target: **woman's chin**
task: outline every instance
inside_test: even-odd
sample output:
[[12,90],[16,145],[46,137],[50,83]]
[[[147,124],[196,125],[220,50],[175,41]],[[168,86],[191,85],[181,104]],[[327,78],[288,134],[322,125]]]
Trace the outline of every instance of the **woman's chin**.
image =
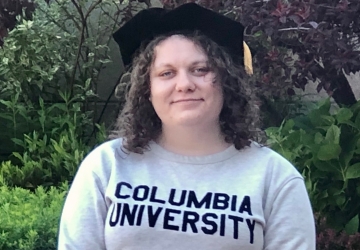
[[187,115],[178,116],[172,120],[172,125],[177,126],[184,126],[189,127],[187,126],[198,127],[202,127],[207,124],[210,123],[216,123],[216,121],[211,121],[206,117],[202,115],[198,114],[185,114]]

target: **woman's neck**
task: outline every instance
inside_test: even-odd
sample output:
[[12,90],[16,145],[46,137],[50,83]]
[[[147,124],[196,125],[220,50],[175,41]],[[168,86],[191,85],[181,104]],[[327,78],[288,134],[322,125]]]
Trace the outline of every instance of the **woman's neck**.
[[157,143],[165,149],[171,152],[178,154],[192,156],[201,156],[213,154],[220,152],[224,150],[230,146],[230,144],[225,142],[224,136],[221,131],[220,126],[210,127],[197,127],[195,128],[191,126],[189,127],[162,127],[162,134],[158,137]]

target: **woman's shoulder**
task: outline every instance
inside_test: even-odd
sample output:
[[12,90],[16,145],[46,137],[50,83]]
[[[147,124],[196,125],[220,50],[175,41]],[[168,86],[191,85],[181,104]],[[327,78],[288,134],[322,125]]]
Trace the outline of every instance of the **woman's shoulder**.
[[86,155],[81,163],[80,167],[95,171],[99,171],[99,168],[103,168],[113,164],[118,160],[126,157],[126,153],[122,149],[123,138],[116,138],[116,139],[112,139],[101,143],[97,145]]
[[121,138],[115,138],[117,139],[113,139],[102,142],[94,146],[92,150],[89,152],[85,158],[85,159],[90,158],[97,158],[100,156],[101,156],[118,153],[117,152],[119,149],[120,151],[122,147],[123,139]]
[[242,157],[246,156],[247,157],[252,158],[256,158],[259,160],[267,160],[271,159],[280,160],[287,160],[282,156],[276,152],[272,149],[269,146],[258,143],[259,142],[252,141],[249,146],[246,147],[240,150],[239,151]]
[[277,152],[268,147],[255,142],[252,142],[250,146],[240,151],[241,157],[246,159],[254,166],[258,166],[260,170],[272,175],[277,176],[281,176],[291,178],[302,178],[301,174],[295,166],[288,160]]
[[121,149],[123,142],[123,138],[118,138],[114,139],[110,139],[99,144],[95,146],[91,153],[95,152],[96,153],[100,153],[110,151],[116,151],[117,149]]

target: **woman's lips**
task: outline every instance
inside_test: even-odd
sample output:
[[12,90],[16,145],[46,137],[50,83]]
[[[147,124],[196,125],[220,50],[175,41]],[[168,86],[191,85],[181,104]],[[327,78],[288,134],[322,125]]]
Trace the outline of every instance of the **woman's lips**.
[[189,99],[180,99],[172,102],[174,103],[189,102],[203,101],[203,99],[187,98]]

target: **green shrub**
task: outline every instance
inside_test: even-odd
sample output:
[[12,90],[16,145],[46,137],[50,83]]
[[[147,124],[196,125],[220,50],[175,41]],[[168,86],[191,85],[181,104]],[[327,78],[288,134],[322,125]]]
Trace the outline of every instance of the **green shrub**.
[[46,100],[56,101],[59,96],[58,90],[70,92],[72,97],[81,89],[75,89],[75,85],[84,86],[87,81],[91,82],[93,91],[95,92],[99,74],[106,64],[110,62],[108,54],[109,50],[108,46],[112,32],[115,28],[119,14],[114,13],[118,7],[116,1],[99,1],[95,2],[88,0],[70,1],[64,0],[54,1],[34,0],[36,7],[31,20],[19,19],[17,24],[4,40],[4,44],[0,52],[1,61],[0,66],[0,97],[8,97],[16,93],[21,93],[21,100],[27,102],[36,102],[39,96]]
[[[54,1],[34,0],[35,9],[31,16],[31,20],[18,17],[17,25],[9,32],[0,51],[0,123],[3,127],[0,131],[0,161],[11,160],[14,165],[20,165],[22,161],[15,161],[8,156],[15,151],[22,151],[23,147],[14,141],[24,141],[24,134],[31,137],[33,131],[39,132],[38,138],[43,138],[47,134],[47,140],[52,139],[59,142],[60,134],[68,132],[70,128],[63,129],[70,123],[76,127],[75,136],[79,140],[87,142],[94,139],[92,131],[97,129],[94,121],[97,117],[96,111],[98,98],[97,92],[100,74],[110,60],[108,44],[112,38],[111,34],[118,26],[121,13],[119,9],[119,3],[114,0],[96,1],[85,0],[73,1],[62,0]],[[54,132],[59,133],[53,137]]]
[[[6,101],[1,101],[9,110],[8,114],[3,114],[2,117],[7,118],[15,127],[18,119],[13,119],[12,113],[21,113],[22,121],[29,126],[30,133],[25,133],[23,139],[13,138],[13,142],[17,147],[17,151],[12,154],[11,161],[5,161],[0,164],[0,185],[18,186],[33,189],[40,185],[47,186],[54,185],[66,181],[71,181],[81,161],[94,145],[105,140],[106,136],[104,126],[97,125],[96,139],[89,142],[89,138],[93,125],[91,119],[88,114],[82,112],[80,103],[85,97],[78,95],[71,99],[66,94],[60,93],[63,98],[63,103],[50,104],[45,104],[41,97],[37,110],[30,105],[26,109],[24,104],[17,103],[15,97],[14,102]],[[34,116],[38,119],[31,120]]]
[[360,200],[360,188],[358,184],[360,179],[360,102],[354,105],[350,108],[341,108],[334,112],[330,112],[330,100],[328,99],[319,103],[318,107],[312,110],[306,115],[300,116],[286,121],[279,127],[273,127],[266,130],[271,147],[293,163],[305,177],[308,191],[315,211],[326,217],[328,223],[337,230],[346,229],[348,233],[358,232],[359,226]]
[[31,192],[21,188],[9,188],[5,186],[0,187],[0,249],[13,250],[47,250],[56,249],[56,242],[60,216],[66,193],[68,186],[66,183],[59,189],[52,188],[47,191],[41,187],[37,188],[35,192]]
[[280,126],[283,121],[287,119],[292,119],[290,118],[296,117],[305,113],[310,109],[314,108],[314,101],[306,101],[307,95],[301,94],[292,96],[272,97],[267,97],[261,96],[261,104],[260,108],[262,119],[262,127],[267,128],[276,126]]
[[23,143],[25,151],[21,153],[15,152],[13,154],[20,163],[17,165],[10,161],[5,161],[0,164],[0,185],[16,186],[26,188],[33,189],[40,185],[45,186],[56,186],[60,183],[66,181],[71,181],[75,174],[80,163],[86,155],[92,148],[76,137],[72,129],[62,131],[59,137],[55,140],[46,136],[46,134],[41,138],[35,130],[31,135],[26,135]]

